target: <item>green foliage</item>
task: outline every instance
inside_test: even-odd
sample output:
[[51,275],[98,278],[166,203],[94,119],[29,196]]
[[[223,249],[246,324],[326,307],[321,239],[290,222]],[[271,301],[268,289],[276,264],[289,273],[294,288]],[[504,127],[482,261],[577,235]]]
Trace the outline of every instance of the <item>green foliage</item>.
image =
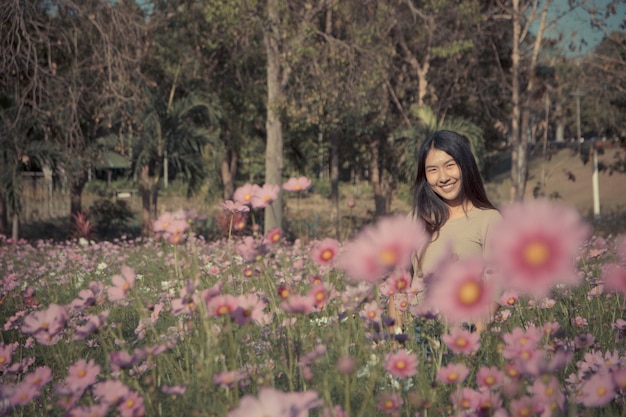
[[415,123],[410,127],[400,128],[395,132],[394,137],[398,157],[401,162],[399,168],[402,174],[402,178],[409,182],[415,178],[417,167],[417,153],[421,144],[426,137],[438,130],[450,130],[455,131],[467,137],[480,171],[484,175],[486,159],[486,150],[483,129],[468,120],[450,117],[444,118],[438,118],[428,106],[411,106],[411,119]]
[[129,222],[133,220],[134,214],[129,205],[125,200],[116,199],[114,202],[109,199],[100,199],[93,202],[89,209],[89,217],[95,225],[95,230],[99,237],[104,238],[111,238],[126,232]]

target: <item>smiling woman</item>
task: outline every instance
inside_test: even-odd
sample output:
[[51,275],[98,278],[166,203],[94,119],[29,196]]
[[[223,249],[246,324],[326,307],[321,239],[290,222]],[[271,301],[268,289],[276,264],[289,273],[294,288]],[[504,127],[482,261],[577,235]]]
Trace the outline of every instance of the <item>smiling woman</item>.
[[[469,262],[474,259],[476,273],[472,288],[478,289],[485,288],[482,283],[484,266],[483,259],[488,253],[488,235],[491,225],[500,219],[501,215],[488,198],[473,154],[468,141],[464,136],[452,131],[441,130],[434,133],[425,139],[418,152],[418,167],[414,189],[414,201],[412,217],[424,226],[430,237],[426,246],[413,256],[413,277],[411,285],[411,292],[418,295],[418,300],[422,299],[421,292],[441,288],[448,290],[452,288],[448,283],[439,286],[437,281],[442,281],[437,274],[456,261]],[[487,293],[473,291],[470,303],[465,290],[459,299],[462,304],[477,304],[456,311],[480,310],[481,314],[475,317],[487,316],[490,310],[495,309],[495,303]],[[402,325],[393,296],[389,306],[389,315],[396,320],[396,331],[400,330]],[[458,288],[469,288],[464,281],[459,283]],[[429,309],[429,304],[425,301],[422,306]]]
[[477,255],[484,255],[487,248],[487,234],[492,223],[500,218],[500,214],[488,198],[474,157],[467,139],[463,136],[451,131],[438,131],[428,137],[421,146],[418,155],[418,169],[414,189],[414,198],[413,215],[424,222],[427,230],[431,235],[431,241],[414,263],[415,277],[419,279],[426,274],[431,273],[444,256],[456,259]]

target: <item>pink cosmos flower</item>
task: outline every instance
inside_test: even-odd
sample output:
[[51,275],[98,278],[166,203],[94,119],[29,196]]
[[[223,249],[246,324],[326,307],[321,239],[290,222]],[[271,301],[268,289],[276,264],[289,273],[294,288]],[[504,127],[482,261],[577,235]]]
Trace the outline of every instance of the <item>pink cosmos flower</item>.
[[87,315],[87,322],[81,326],[77,326],[73,336],[73,340],[81,340],[85,339],[92,334],[102,327],[106,320],[109,314],[109,310],[105,310],[100,313],[96,315]]
[[7,345],[0,341],[0,370],[9,366],[13,352],[18,345],[17,343],[12,343]]
[[294,294],[281,303],[281,308],[288,313],[294,313],[307,314],[315,310],[316,301],[315,298],[308,294],[303,296],[303,295]]
[[134,270],[126,265],[121,266],[121,275],[117,274],[112,277],[113,286],[107,289],[109,301],[116,301],[123,300],[126,296],[135,283],[136,277]]
[[95,404],[88,406],[78,406],[72,409],[69,413],[69,417],[105,417],[109,410],[108,405],[106,404]]
[[227,371],[219,373],[213,375],[213,383],[223,388],[231,388],[237,385],[238,382],[246,377],[246,373],[238,370],[234,371]]
[[502,353],[503,357],[507,359],[515,359],[519,358],[524,359],[529,359],[532,354],[536,351],[539,343],[543,335],[542,329],[535,327],[530,327],[525,330],[519,327],[515,327],[510,333],[503,334],[503,339],[506,345]]
[[22,328],[22,332],[26,334],[32,334],[39,343],[46,345],[52,345],[58,342],[63,331],[67,320],[67,313],[64,307],[56,304],[51,304],[46,310],[34,312],[24,317]]
[[377,301],[371,301],[363,305],[363,308],[359,314],[360,316],[370,322],[380,322],[382,310],[378,305]]
[[254,187],[251,183],[246,183],[235,190],[233,197],[234,201],[238,203],[246,205],[250,205],[252,201],[254,194]]
[[473,333],[460,327],[453,327],[449,333],[442,336],[442,340],[451,351],[455,353],[466,354],[470,354],[476,352],[480,346],[480,335],[477,331]]
[[279,197],[280,193],[280,187],[276,185],[269,184],[265,184],[261,187],[257,185],[253,185],[254,193],[252,199],[251,204],[253,208],[258,209],[264,208],[268,206],[275,200]]
[[8,398],[9,402],[9,406],[21,406],[29,404],[33,399],[39,396],[41,392],[40,388],[34,385],[23,382],[19,382],[15,388]]
[[604,283],[604,288],[609,291],[614,291],[626,295],[626,266],[614,263],[604,265],[602,269],[602,279]]
[[234,214],[235,213],[244,213],[249,212],[250,208],[246,205],[240,202],[236,202],[231,200],[227,200],[223,202],[219,205],[226,211],[228,211]]
[[96,383],[92,389],[94,397],[101,402],[108,405],[115,405],[117,404],[130,393],[130,389],[122,382],[118,380],[108,380]]
[[237,308],[238,304],[237,298],[229,294],[223,295],[218,295],[210,299],[207,303],[207,311],[208,315],[214,317],[223,316],[227,316],[234,312]]
[[510,407],[511,417],[528,417],[535,416],[542,413],[545,408],[545,405],[538,402],[536,397],[524,396],[518,399],[511,400]]
[[307,295],[315,300],[315,307],[319,310],[323,309],[331,296],[331,289],[328,284],[320,283],[322,284],[313,285],[309,291],[308,291]]
[[339,253],[340,249],[340,244],[337,240],[330,238],[326,238],[314,245],[311,254],[311,258],[316,264],[324,266],[331,264],[337,257]]
[[393,353],[389,353],[385,355],[385,363],[382,367],[394,376],[402,379],[413,376],[417,373],[417,368],[418,362],[417,355],[410,353],[404,349],[400,349]]
[[447,384],[461,384],[467,377],[469,373],[469,370],[466,365],[459,363],[451,363],[447,365],[440,368],[437,375],[437,380]]
[[136,348],[132,355],[124,350],[118,351],[114,351],[109,354],[109,359],[113,365],[123,368],[127,368],[135,365],[139,363],[145,356],[142,350]]
[[467,258],[456,262],[443,264],[435,273],[428,284],[425,300],[426,305],[439,310],[440,314],[447,318],[449,322],[456,323],[486,319],[490,313],[490,308],[496,288],[493,281],[486,282],[483,275],[484,269],[484,264],[481,256]]
[[401,293],[402,294],[397,294],[394,298],[394,304],[397,310],[402,311],[406,311],[409,307],[410,306],[413,299],[415,299],[415,296],[411,294]]
[[516,305],[518,301],[520,296],[518,291],[509,289],[505,291],[504,291],[500,297],[499,300],[499,304],[504,307],[512,307]]
[[270,229],[265,235],[264,241],[273,244],[279,243],[281,239],[283,234],[281,229],[277,227],[273,227],[275,228]]
[[582,386],[582,398],[579,400],[587,407],[600,407],[604,406],[613,400],[615,396],[615,386],[614,381],[608,372],[604,371],[593,374]]
[[478,371],[476,375],[476,382],[478,386],[490,389],[494,389],[499,387],[502,383],[504,378],[504,373],[499,369],[495,366],[481,366]]
[[72,310],[82,310],[92,305],[96,302],[97,293],[96,293],[91,289],[84,289],[79,291],[78,297],[71,302],[70,306]]
[[489,415],[493,417],[508,417],[507,413],[498,414],[498,410],[500,410],[502,406],[502,399],[501,394],[490,390],[482,390],[478,389],[478,403],[475,409],[478,411],[478,415]]
[[268,416],[277,417],[308,417],[308,410],[321,406],[323,402],[316,391],[294,392],[287,393],[268,387],[264,387],[259,390],[258,397],[247,395],[242,398],[237,408],[233,409],[228,413],[228,417],[264,417]]
[[377,409],[390,414],[394,413],[403,405],[403,401],[399,393],[393,393],[383,392],[378,396],[377,405]]
[[35,386],[40,389],[45,385],[49,383],[52,379],[52,371],[50,367],[46,366],[42,366],[36,368],[33,372],[26,375],[23,381],[28,384]]
[[565,408],[565,396],[562,388],[557,378],[553,375],[545,375],[540,378],[535,379],[535,380],[529,391],[537,398],[539,403],[545,404],[546,408],[558,413],[559,412],[563,412]]
[[161,390],[164,394],[169,395],[181,395],[185,393],[186,391],[186,386],[182,385],[177,385],[171,386],[167,385],[163,385],[162,387],[161,385]]
[[92,358],[88,362],[84,359],[80,359],[68,368],[68,374],[65,379],[65,383],[69,389],[75,392],[82,392],[88,387],[94,384],[100,371],[100,366],[96,364]]
[[153,222],[153,232],[157,233],[160,232],[164,232],[170,225],[173,220],[174,222],[174,217],[172,213],[168,212],[166,212],[162,214]]
[[130,391],[122,400],[120,404],[118,405],[117,410],[120,414],[121,417],[141,417],[145,415],[145,411],[144,402],[143,398],[138,393],[134,391]]
[[468,387],[458,387],[458,389],[450,394],[450,398],[451,402],[457,409],[463,413],[468,413],[477,409],[479,405],[481,399],[481,395],[479,391],[472,389]]
[[264,248],[251,236],[247,236],[243,238],[243,239],[241,244],[237,245],[236,249],[239,255],[241,255],[245,263],[246,262],[253,262],[261,252]]
[[402,269],[401,270],[397,270],[391,273],[385,282],[392,290],[394,294],[401,293],[405,293],[410,290],[411,281],[412,279],[408,270]]
[[611,376],[615,385],[617,389],[623,392],[626,388],[626,367],[622,366],[621,367],[617,367],[613,368],[612,367]]
[[236,298],[237,306],[231,314],[233,318],[238,324],[243,325],[250,322],[262,323],[264,319],[264,311],[266,304],[257,294],[244,294]]
[[342,374],[351,374],[355,371],[356,367],[356,362],[353,357],[349,356],[343,356],[338,359],[336,365],[337,370]]
[[538,298],[544,297],[555,284],[576,285],[580,280],[573,267],[573,262],[579,249],[589,233],[589,227],[582,222],[580,214],[573,208],[540,199],[512,205],[502,210],[503,220],[494,225],[491,235],[492,257],[503,285],[515,288],[522,293],[533,295]]
[[173,299],[171,302],[171,311],[172,315],[176,316],[184,314],[191,314],[196,308],[198,304],[200,297],[196,292],[196,285],[192,280],[187,280],[180,292],[180,298]]
[[302,192],[308,190],[311,186],[312,183],[311,180],[304,176],[302,176],[297,178],[293,177],[288,180],[287,182],[283,183],[282,188],[288,191],[293,192]]
[[374,225],[367,226],[350,242],[346,246],[344,251],[338,259],[338,267],[346,272],[351,279],[358,281],[362,280],[375,283],[382,279],[386,273],[397,268],[406,268],[410,266],[411,258],[415,252],[417,252],[428,242],[429,237],[420,221],[410,219],[403,215],[383,217]]

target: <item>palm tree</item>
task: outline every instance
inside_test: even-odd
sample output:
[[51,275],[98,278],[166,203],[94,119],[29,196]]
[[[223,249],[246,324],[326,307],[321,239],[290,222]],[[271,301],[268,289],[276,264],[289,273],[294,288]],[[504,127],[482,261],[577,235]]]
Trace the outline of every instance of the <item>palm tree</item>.
[[394,139],[398,153],[400,172],[403,176],[409,180],[415,178],[417,170],[417,154],[420,146],[424,139],[436,131],[441,130],[452,130],[468,138],[473,153],[476,159],[480,171],[483,172],[485,164],[485,145],[482,128],[467,120],[459,118],[445,118],[439,119],[428,106],[416,106],[411,107],[409,117],[414,123],[409,127],[405,127],[396,131],[394,135]]
[[[191,94],[177,100],[166,102],[154,95],[152,106],[142,120],[143,128],[142,135],[133,152],[133,161],[132,168],[133,174],[139,177],[139,187],[142,200],[143,235],[150,234],[153,218],[157,215],[157,200],[160,183],[170,168],[182,174],[187,183],[187,197],[197,192],[209,173],[217,168],[206,163],[204,156],[209,148],[215,156],[222,152],[223,145],[217,131],[219,112],[213,99]],[[219,157],[213,160],[220,161]]]

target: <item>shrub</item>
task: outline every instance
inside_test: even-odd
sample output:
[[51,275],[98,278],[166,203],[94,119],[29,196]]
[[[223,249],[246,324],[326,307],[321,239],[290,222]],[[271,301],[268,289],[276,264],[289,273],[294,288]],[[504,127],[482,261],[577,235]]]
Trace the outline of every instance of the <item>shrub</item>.
[[119,232],[127,227],[129,222],[134,219],[134,214],[126,201],[122,200],[117,200],[113,202],[107,199],[99,199],[93,203],[89,210],[89,216],[95,224],[98,235],[102,237],[108,237],[115,233],[115,229]]

